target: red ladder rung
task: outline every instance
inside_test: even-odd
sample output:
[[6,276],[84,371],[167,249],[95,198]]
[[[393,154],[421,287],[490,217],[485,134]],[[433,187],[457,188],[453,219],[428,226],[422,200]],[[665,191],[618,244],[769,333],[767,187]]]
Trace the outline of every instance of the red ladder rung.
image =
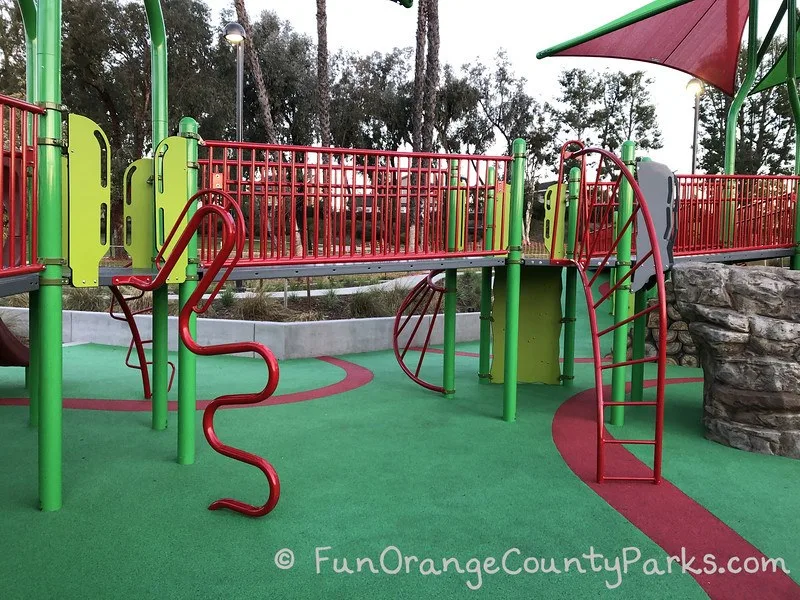
[[610,364],[601,366],[601,370],[609,369],[628,366],[639,364],[649,363],[658,361],[658,356],[648,357],[640,359],[635,359],[618,363]]
[[607,401],[603,401],[603,407],[614,406],[656,406],[659,404],[654,401],[627,401],[621,402]]
[[619,476],[604,476],[603,479],[605,481],[641,481],[646,482],[657,483],[655,476],[645,477]]
[[630,440],[608,439],[603,439],[602,442],[607,444],[624,445],[655,445],[657,440]]

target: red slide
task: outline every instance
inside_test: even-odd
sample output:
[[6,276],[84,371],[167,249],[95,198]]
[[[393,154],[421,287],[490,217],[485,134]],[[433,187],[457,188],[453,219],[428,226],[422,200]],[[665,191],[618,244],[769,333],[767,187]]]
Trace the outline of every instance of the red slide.
[[29,348],[22,343],[8,328],[0,318],[0,366],[20,366],[25,367],[29,366]]

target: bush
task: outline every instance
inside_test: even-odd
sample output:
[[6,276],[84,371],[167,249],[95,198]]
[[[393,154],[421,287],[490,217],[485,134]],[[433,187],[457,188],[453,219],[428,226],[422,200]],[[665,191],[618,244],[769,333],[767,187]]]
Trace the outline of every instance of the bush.
[[64,294],[63,305],[64,310],[70,310],[92,312],[105,312],[109,309],[110,303],[110,299],[106,294],[103,288],[67,288]]

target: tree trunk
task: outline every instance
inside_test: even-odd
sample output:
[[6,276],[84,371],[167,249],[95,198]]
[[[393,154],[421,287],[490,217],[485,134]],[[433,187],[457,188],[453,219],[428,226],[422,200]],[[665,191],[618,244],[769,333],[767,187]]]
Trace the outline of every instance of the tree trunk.
[[428,0],[420,0],[418,8],[418,18],[416,36],[415,69],[412,120],[412,145],[415,152],[422,151],[422,138],[424,103],[426,51],[428,20],[427,15],[428,11],[427,6]]
[[427,62],[425,70],[424,105],[424,116],[422,136],[422,151],[427,152],[433,152],[433,135],[436,116],[436,104],[439,81],[439,62],[440,40],[438,9],[438,0],[427,0],[427,17],[428,21],[427,32],[428,47],[427,52]]
[[244,0],[234,0],[235,8],[238,20],[244,29],[246,38],[243,43],[245,44],[245,52],[247,56],[256,88],[259,105],[266,132],[267,143],[277,144],[277,137],[270,109],[270,101],[263,74],[254,43],[251,24],[246,10]]
[[328,55],[327,22],[326,0],[317,0],[317,32],[318,36],[317,59],[318,88],[317,86],[320,135],[322,145],[328,147],[332,145],[330,118],[329,60]]

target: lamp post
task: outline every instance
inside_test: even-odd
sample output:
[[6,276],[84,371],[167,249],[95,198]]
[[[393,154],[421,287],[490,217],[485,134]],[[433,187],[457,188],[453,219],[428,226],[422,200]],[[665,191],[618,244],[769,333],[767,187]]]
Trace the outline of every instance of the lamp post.
[[240,23],[233,22],[226,25],[224,32],[224,36],[229,43],[236,48],[237,56],[237,73],[236,96],[236,141],[242,142],[243,136],[243,98],[244,76],[244,41],[246,37],[244,29]]
[[[224,29],[224,37],[236,49],[237,59],[236,105],[236,141],[240,143],[243,139],[243,98],[244,76],[244,41],[246,37],[245,31],[242,25],[236,22],[231,22],[226,25]],[[244,281],[237,280],[235,282],[236,292],[245,292]],[[237,187],[241,185],[241,181],[243,177],[243,172],[237,172]]]
[[694,109],[694,126],[692,150],[692,168],[691,173],[694,175],[696,171],[699,123],[700,101],[705,92],[705,85],[703,81],[697,78],[693,78],[686,84],[686,90],[693,95],[695,100]]

